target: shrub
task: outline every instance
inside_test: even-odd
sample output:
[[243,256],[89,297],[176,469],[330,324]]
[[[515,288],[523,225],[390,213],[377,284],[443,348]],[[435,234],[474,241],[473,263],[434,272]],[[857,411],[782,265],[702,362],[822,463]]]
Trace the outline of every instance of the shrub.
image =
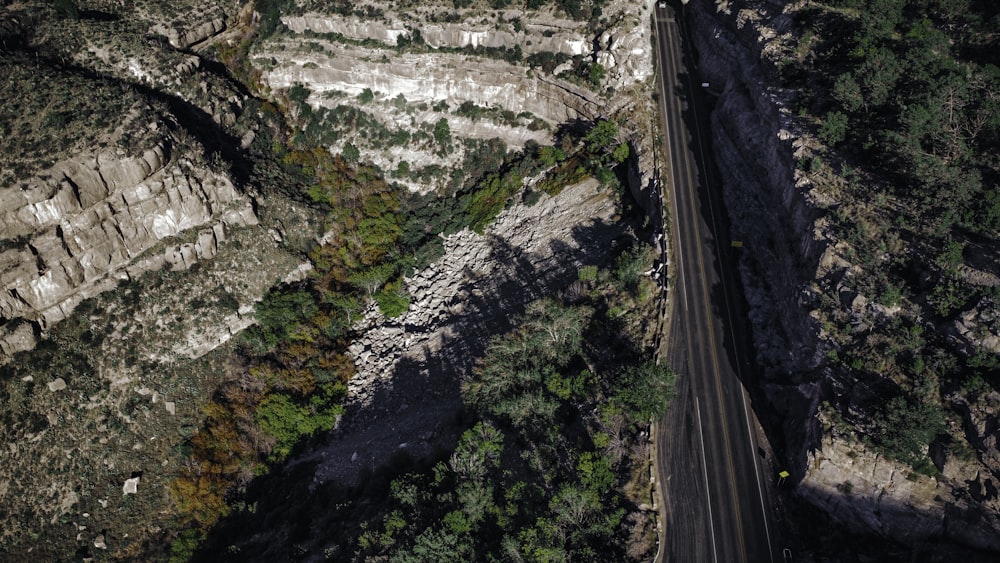
[[928,446],[945,428],[944,412],[940,406],[924,401],[909,401],[905,396],[897,396],[888,402],[873,417],[874,427],[872,437],[877,448],[889,457],[909,464],[915,468],[924,467]]
[[578,272],[578,280],[586,282],[591,282],[596,281],[598,272],[597,266],[593,265],[588,265],[580,268]]
[[281,340],[285,339],[295,327],[315,315],[319,310],[311,293],[304,290],[297,290],[286,292],[270,291],[256,308],[256,317],[260,325],[263,337],[268,346],[273,348]]
[[402,315],[407,311],[410,303],[410,298],[408,293],[400,287],[403,284],[397,282],[393,284],[387,284],[387,286],[373,296],[382,314],[388,318],[394,318]]
[[342,156],[344,160],[351,163],[357,163],[360,157],[360,152],[358,148],[354,145],[348,141],[345,145],[342,152]]
[[637,246],[630,251],[623,252],[618,258],[616,262],[615,276],[621,288],[634,294],[638,289],[642,276],[643,272],[647,266],[647,259],[644,251],[642,247]]
[[435,124],[433,133],[433,137],[440,147],[445,148],[451,144],[451,136],[450,127],[447,118],[441,118]]
[[503,175],[491,174],[475,191],[465,196],[463,204],[470,228],[476,232],[482,234],[486,226],[490,224],[505,206],[512,196],[522,188],[522,177],[514,175]]

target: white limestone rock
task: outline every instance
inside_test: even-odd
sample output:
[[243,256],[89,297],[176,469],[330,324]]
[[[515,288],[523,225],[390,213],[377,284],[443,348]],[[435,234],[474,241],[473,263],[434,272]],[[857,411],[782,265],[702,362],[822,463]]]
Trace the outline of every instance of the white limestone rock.
[[137,487],[141,477],[134,477],[128,479],[124,482],[123,489],[123,495],[137,494]]

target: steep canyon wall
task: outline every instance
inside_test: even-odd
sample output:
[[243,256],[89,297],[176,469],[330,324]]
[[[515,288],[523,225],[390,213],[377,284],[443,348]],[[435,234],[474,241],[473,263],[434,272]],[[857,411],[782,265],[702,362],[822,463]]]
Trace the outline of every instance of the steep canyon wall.
[[[762,391],[773,410],[761,417],[774,419],[774,440],[783,444],[797,484],[797,495],[856,530],[879,535],[907,544],[946,540],[984,549],[999,549],[994,469],[989,446],[979,461],[947,458],[936,477],[917,475],[910,467],[874,452],[864,441],[836,429],[843,422],[824,404],[839,401],[855,408],[876,395],[871,383],[846,377],[827,361],[827,354],[837,346],[818,315],[819,302],[832,303],[853,319],[895,313],[847,289],[844,279],[865,274],[850,258],[849,248],[830,220],[831,210],[838,205],[839,192],[818,183],[800,166],[818,152],[819,143],[793,111],[796,92],[780,88],[779,65],[796,43],[793,3],[776,0],[729,2],[689,2],[684,9],[699,75],[717,95],[712,120],[714,150],[735,237],[746,242],[739,266],[754,331],[755,353],[763,374]],[[977,441],[985,443],[993,439],[984,407],[972,405],[967,420]]]

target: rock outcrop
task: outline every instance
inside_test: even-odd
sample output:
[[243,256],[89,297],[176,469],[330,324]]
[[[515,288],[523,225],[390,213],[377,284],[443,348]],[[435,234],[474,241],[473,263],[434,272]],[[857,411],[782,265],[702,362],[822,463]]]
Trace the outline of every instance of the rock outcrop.
[[510,329],[528,303],[569,285],[582,265],[605,263],[614,252],[614,239],[624,233],[625,226],[615,222],[616,206],[592,179],[565,189],[556,197],[545,197],[534,206],[515,205],[503,212],[483,236],[466,230],[446,238],[446,254],[425,269],[406,278],[406,287],[413,297],[409,311],[397,318],[385,319],[373,305],[356,327],[363,334],[349,347],[358,373],[349,381],[348,415],[327,445],[312,454],[322,460],[314,476],[317,481],[354,482],[362,468],[381,465],[401,450],[417,458],[431,453],[435,447],[449,447],[458,439],[450,422],[462,408],[459,384],[483,352],[490,337]]
[[224,2],[196,4],[186,10],[182,8],[180,14],[175,14],[171,20],[158,23],[152,27],[152,31],[165,37],[173,48],[180,50],[186,50],[226,30],[227,26],[227,17],[223,8]]
[[714,148],[726,188],[724,193],[733,224],[733,236],[752,245],[753,252],[744,254],[742,276],[754,279],[745,284],[755,328],[762,332],[754,336],[757,358],[775,372],[809,371],[817,366],[817,326],[793,304],[803,304],[803,290],[812,280],[819,257],[829,244],[816,222],[820,214],[813,201],[809,182],[796,171],[796,159],[803,142],[801,127],[795,123],[788,108],[792,94],[776,86],[775,72],[764,52],[769,47],[766,38],[781,34],[790,24],[790,17],[773,8],[774,16],[762,22],[762,15],[750,7],[737,13],[713,14],[709,5],[698,2],[688,9],[700,76],[720,93],[712,117]]
[[[777,412],[777,421],[800,496],[852,528],[909,544],[945,540],[991,550],[1000,549],[996,467],[990,465],[997,422],[983,404],[967,404],[963,428],[949,428],[949,434],[968,437],[976,452],[967,455],[930,451],[941,473],[932,478],[915,472],[910,466],[875,453],[856,433],[834,423],[825,403],[847,404],[850,410],[874,403],[878,382],[853,380],[826,360],[836,352],[837,343],[820,320],[820,303],[829,303],[860,332],[873,321],[900,315],[900,308],[877,304],[872,295],[862,295],[846,281],[866,274],[852,260],[852,250],[829,216],[840,195],[833,184],[818,185],[799,164],[813,157],[819,145],[790,109],[795,93],[781,89],[777,65],[796,43],[792,34],[796,7],[782,1],[690,2],[684,10],[696,53],[697,70],[717,95],[712,121],[713,142],[734,236],[746,242],[739,267],[754,329],[755,352],[765,378],[759,391]],[[989,347],[996,327],[991,313],[969,312],[954,320],[953,335],[959,341]]]
[[[172,137],[163,133],[157,143],[133,156],[112,152],[80,155],[59,163],[31,179],[0,190],[0,230],[7,245],[0,255],[0,315],[5,319],[25,319],[44,328],[67,317],[79,302],[116,286],[120,280],[134,278],[146,271],[166,267],[179,271],[216,254],[227,226],[252,225],[258,223],[248,197],[239,193],[228,178],[196,164],[183,155],[171,155]],[[25,349],[23,329],[5,336],[3,350]]]
[[[386,171],[444,169],[439,178],[460,167],[467,148],[461,141],[499,139],[516,151],[530,141],[548,145],[561,124],[612,117],[622,122],[638,157],[634,183],[645,187],[652,173],[654,107],[652,103],[652,48],[648,21],[653,3],[610,2],[604,9],[603,30],[596,34],[587,23],[560,18],[547,11],[457,10],[450,4],[423,4],[414,10],[398,11],[380,5],[372,17],[311,12],[281,19],[292,35],[277,35],[251,56],[267,86],[280,91],[299,85],[311,91],[306,102],[314,109],[350,107],[358,110],[361,123],[353,125],[409,135],[401,143],[346,131],[330,144],[333,151],[340,152],[348,140],[359,148],[361,157]],[[416,191],[428,191],[442,183],[423,175],[402,173],[393,178]],[[443,118],[456,142],[445,151],[431,139],[430,130]],[[597,84],[571,72],[598,63],[603,77]],[[530,67],[528,61],[534,54],[564,61],[554,68]],[[469,103],[488,115],[471,117],[460,110]]]

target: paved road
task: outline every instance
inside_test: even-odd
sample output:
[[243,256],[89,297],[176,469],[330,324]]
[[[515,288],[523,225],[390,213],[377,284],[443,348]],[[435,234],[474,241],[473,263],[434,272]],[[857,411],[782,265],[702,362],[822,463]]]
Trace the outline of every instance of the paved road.
[[725,237],[725,213],[719,193],[718,176],[712,172],[708,130],[701,84],[684,69],[690,55],[682,50],[684,31],[677,16],[678,4],[655,9],[661,84],[660,88],[668,158],[664,166],[665,192],[669,200],[675,267],[667,358],[678,374],[678,397],[659,429],[657,440],[657,462],[666,513],[664,545],[661,555],[665,562],[782,562],[781,546],[776,543],[767,486],[771,471],[765,474],[757,452],[758,426],[742,383],[752,375],[745,352],[749,347],[741,297],[733,268],[731,241]]

